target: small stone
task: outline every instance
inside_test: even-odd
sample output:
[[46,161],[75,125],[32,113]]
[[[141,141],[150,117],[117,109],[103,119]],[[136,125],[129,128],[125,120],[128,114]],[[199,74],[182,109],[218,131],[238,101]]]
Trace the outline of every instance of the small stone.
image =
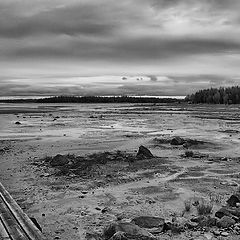
[[204,236],[207,240],[211,240],[213,237],[214,236],[210,233],[205,233]]
[[234,221],[231,217],[227,216],[223,216],[217,223],[217,227],[218,226],[222,228],[228,228],[232,226],[236,223],[235,220]]
[[229,233],[227,232],[221,232],[221,236],[227,237],[228,235],[229,237]]
[[214,235],[218,236],[222,233],[220,231],[216,230],[214,230],[213,233]]
[[106,207],[101,210],[102,213],[106,213],[109,209]]

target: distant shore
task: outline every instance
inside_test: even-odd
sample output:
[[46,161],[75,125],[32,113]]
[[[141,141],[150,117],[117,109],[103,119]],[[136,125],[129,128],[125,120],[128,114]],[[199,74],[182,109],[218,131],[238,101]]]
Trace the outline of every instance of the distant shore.
[[53,96],[47,97],[33,96],[32,98],[30,97],[22,97],[24,98],[18,97],[12,97],[0,98],[0,102],[5,103],[164,103],[183,102],[185,97],[186,96]]

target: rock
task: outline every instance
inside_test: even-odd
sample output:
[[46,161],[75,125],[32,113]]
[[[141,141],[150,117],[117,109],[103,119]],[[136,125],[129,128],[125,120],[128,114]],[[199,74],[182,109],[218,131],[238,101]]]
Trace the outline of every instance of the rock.
[[163,230],[164,224],[165,222],[163,218],[147,216],[139,216],[141,217],[137,217],[132,220],[132,224],[133,223],[139,226],[139,227],[148,228],[162,228]]
[[150,237],[150,238],[154,236],[147,231],[148,230],[143,229],[136,225],[132,223],[122,222],[117,222],[111,224],[104,229],[103,234],[106,239],[109,239],[114,236],[115,233],[119,232],[123,232],[130,235],[137,236]]
[[168,226],[172,232],[176,233],[180,233],[180,232],[184,231],[184,230],[187,226],[189,222],[189,220],[183,217],[178,217],[174,219],[173,218],[172,224],[168,224],[170,225]]
[[145,159],[154,157],[153,155],[150,151],[150,150],[143,146],[140,146],[137,154],[137,158]]
[[115,233],[110,239],[111,240],[154,240],[157,239],[153,237],[141,236],[137,235],[133,235],[119,231],[120,232]]
[[229,233],[227,232],[221,232],[221,236],[227,237],[228,235],[229,237]]
[[206,239],[207,240],[211,240],[213,237],[214,236],[210,233],[205,233],[204,236]]
[[108,207],[106,207],[102,209],[101,212],[104,213],[105,213],[110,210]]
[[222,207],[222,208],[218,210],[215,214],[216,217],[221,218],[224,216],[228,216],[234,219],[238,220],[239,217],[240,219],[240,210],[239,208],[229,207]]
[[193,157],[194,155],[193,151],[185,151],[185,157],[189,158],[187,157]]
[[185,142],[185,140],[179,137],[175,137],[171,140],[170,144],[173,145],[183,145]]
[[197,227],[198,227],[199,224],[196,222],[188,221],[186,224],[186,225],[188,228],[189,229],[193,229]]
[[50,160],[50,165],[53,167],[59,166],[63,166],[69,163],[69,161],[67,157],[59,154],[52,158],[51,162]]
[[228,228],[234,225],[235,223],[235,219],[234,221],[231,217],[227,216],[223,216],[217,223],[217,226],[221,228]]
[[21,125],[22,124],[18,121],[14,123],[17,125]]
[[195,217],[190,220],[193,222],[194,222],[198,223],[200,227],[211,227],[216,226],[217,220],[216,218],[209,216],[198,216],[200,217]]
[[215,236],[218,236],[222,233],[220,231],[216,230],[214,230],[213,233]]
[[231,196],[227,201],[228,205],[232,207],[236,207],[236,204],[239,203],[240,203],[240,194],[238,193],[236,194],[231,195]]

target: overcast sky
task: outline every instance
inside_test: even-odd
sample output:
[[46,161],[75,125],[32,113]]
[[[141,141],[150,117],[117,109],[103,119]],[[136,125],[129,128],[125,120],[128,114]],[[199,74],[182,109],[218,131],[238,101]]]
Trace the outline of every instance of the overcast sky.
[[0,96],[9,95],[52,95],[65,94],[88,95],[185,95],[202,88],[240,84],[240,0],[90,0],[0,0]]

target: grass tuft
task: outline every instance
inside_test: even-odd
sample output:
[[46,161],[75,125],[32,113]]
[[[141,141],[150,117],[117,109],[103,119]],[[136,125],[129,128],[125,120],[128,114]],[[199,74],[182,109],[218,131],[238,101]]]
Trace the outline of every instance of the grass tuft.
[[203,199],[202,199],[196,207],[199,215],[207,215],[211,213],[213,208],[213,203],[209,201],[207,201]]

